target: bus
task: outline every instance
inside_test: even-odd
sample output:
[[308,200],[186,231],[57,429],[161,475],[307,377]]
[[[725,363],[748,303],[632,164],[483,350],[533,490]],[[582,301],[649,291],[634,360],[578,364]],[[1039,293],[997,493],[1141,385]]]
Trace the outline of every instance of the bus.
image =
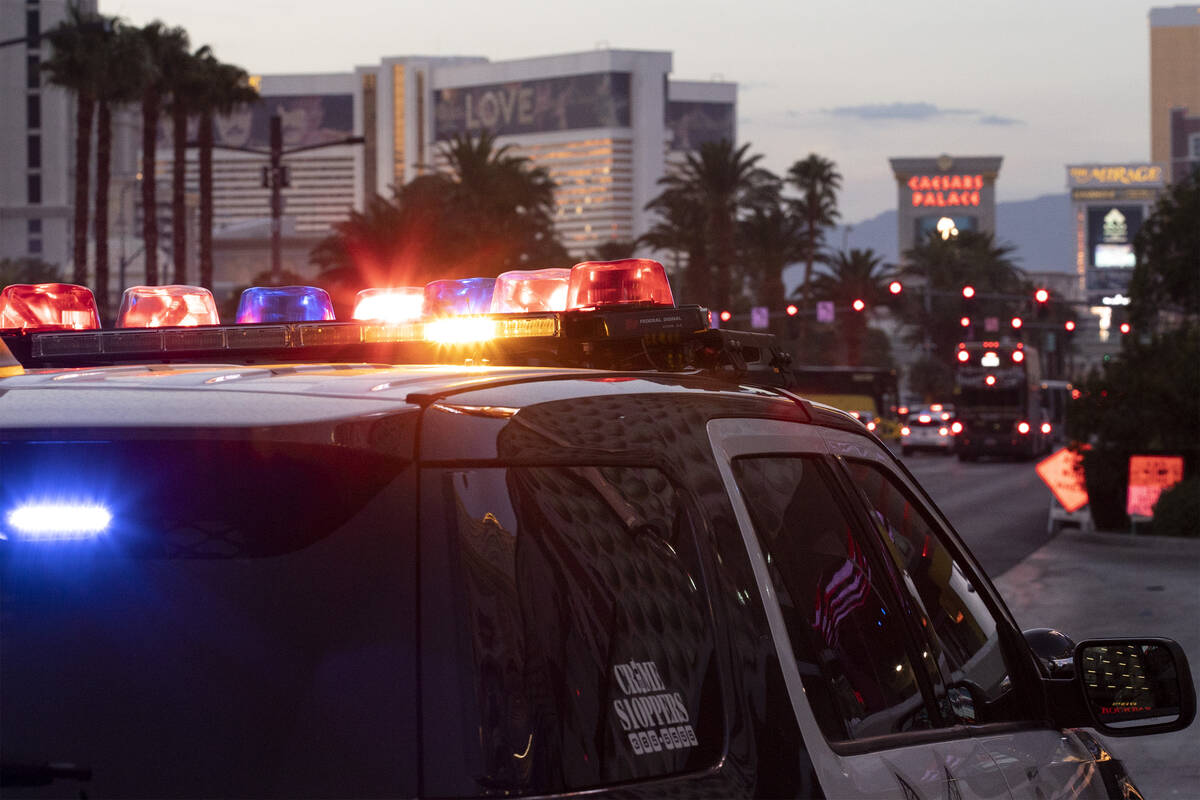
[[896,409],[899,401],[897,370],[877,367],[831,366],[800,365],[791,367],[796,383],[794,391],[807,399],[835,407],[852,413],[879,435],[884,437],[897,435]]
[[955,438],[955,451],[961,461],[971,461],[983,456],[1008,456],[1027,459],[1036,457],[1048,451],[1055,428],[1042,402],[1040,365],[1037,351],[1023,344],[1003,341],[960,342],[955,361],[955,398],[958,422],[963,426]]

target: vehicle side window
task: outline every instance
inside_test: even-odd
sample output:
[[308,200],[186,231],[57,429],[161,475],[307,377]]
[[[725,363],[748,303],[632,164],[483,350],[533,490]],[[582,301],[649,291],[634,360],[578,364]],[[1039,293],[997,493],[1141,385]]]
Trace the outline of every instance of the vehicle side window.
[[902,571],[914,591],[925,619],[933,632],[931,643],[948,689],[949,702],[942,705],[948,722],[978,723],[1020,718],[1017,713],[998,701],[1011,690],[1010,672],[1002,650],[995,618],[959,564],[941,542],[937,529],[921,506],[894,476],[875,463],[849,458],[844,463],[872,509],[875,522],[898,569]]
[[930,727],[927,708],[906,647],[904,622],[884,598],[879,588],[887,580],[874,568],[818,459],[787,456],[740,457],[733,461],[733,473],[748,510],[768,566],[809,703],[825,736],[832,741],[863,738]]
[[718,761],[724,745],[723,710],[711,624],[691,527],[681,498],[661,471],[634,467],[517,467],[446,470],[441,476],[449,529],[433,547],[449,547],[452,575],[446,590],[456,618],[443,621],[458,628],[453,663],[470,713],[444,724],[454,727],[452,746],[467,755],[461,774],[434,774],[426,785],[431,794],[481,793],[538,794],[578,790],[705,769]]

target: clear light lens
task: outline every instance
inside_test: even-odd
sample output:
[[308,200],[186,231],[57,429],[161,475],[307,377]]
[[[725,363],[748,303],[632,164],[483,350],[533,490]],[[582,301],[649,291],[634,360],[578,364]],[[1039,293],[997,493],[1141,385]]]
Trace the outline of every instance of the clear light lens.
[[252,287],[245,290],[240,298],[236,321],[240,323],[331,321],[335,319],[332,303],[326,291],[317,287],[301,286],[285,286],[281,287]]
[[564,311],[567,306],[567,298],[571,268],[549,268],[540,270],[512,271],[503,273],[496,279],[490,310],[494,313],[515,313]]
[[6,516],[7,524],[18,537],[31,540],[80,540],[94,538],[104,533],[111,523],[112,515],[104,506],[92,504],[43,503],[25,505],[12,510]]
[[442,344],[459,344],[489,341],[496,337],[497,327],[495,319],[485,317],[448,317],[429,321],[424,327],[424,336],[426,340]]
[[496,281],[492,278],[470,278],[455,280],[439,280],[428,283],[424,288],[423,316],[428,317],[438,317],[489,313]]
[[352,319],[384,322],[390,324],[396,324],[414,321],[421,318],[424,300],[424,287],[365,288],[357,293]]
[[1028,434],[1031,429],[1029,423],[1025,421],[1018,422],[1017,428],[1018,432],[1023,435]]
[[140,328],[173,327],[220,324],[219,314],[212,293],[204,287],[181,285],[135,286],[125,290],[118,315],[117,328]]
[[998,353],[989,351],[990,352],[985,352],[980,361],[982,367],[998,367],[1000,364]]
[[100,323],[96,302],[92,293],[88,288],[79,285],[58,283],[16,284],[5,287],[0,293],[0,329],[68,329],[83,330],[100,329]]
[[655,260],[632,258],[606,262],[583,262],[574,266],[571,271],[567,307],[571,309],[614,304],[647,303],[656,305],[673,306],[674,300],[663,265]]

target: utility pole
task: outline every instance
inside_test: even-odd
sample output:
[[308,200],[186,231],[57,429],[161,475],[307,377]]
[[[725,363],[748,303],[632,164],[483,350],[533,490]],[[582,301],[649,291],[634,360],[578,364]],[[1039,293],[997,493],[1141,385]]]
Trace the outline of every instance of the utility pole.
[[270,258],[272,281],[278,281],[282,271],[281,236],[281,223],[283,207],[282,190],[286,180],[282,163],[282,138],[281,117],[276,113],[270,117],[270,147],[268,180],[270,185],[270,211],[271,215],[270,232]]

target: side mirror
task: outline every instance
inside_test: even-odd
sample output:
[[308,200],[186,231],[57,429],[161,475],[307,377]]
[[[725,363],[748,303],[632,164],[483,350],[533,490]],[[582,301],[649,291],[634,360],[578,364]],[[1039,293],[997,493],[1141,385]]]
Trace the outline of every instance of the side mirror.
[[1196,709],[1195,689],[1186,655],[1177,643],[1170,639],[1141,638],[1137,639],[1098,639],[1081,642],[1075,649],[1074,660],[1076,679],[1081,686],[1086,706],[1095,728],[1110,736],[1131,736],[1168,732],[1186,728],[1194,720]]

